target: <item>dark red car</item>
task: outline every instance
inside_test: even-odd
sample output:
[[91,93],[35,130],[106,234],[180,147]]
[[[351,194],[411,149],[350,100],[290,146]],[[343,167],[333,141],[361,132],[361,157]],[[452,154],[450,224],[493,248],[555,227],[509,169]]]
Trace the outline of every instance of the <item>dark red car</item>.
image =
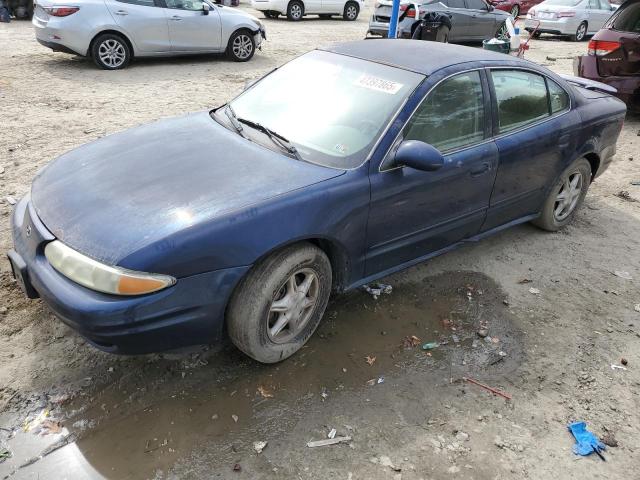
[[542,2],[544,0],[488,0],[488,2],[496,8],[505,11],[510,12],[513,17],[516,18],[520,15],[524,15],[528,12],[530,8]]
[[627,0],[618,9],[607,22],[604,27],[590,41],[588,47],[588,54],[574,59],[574,71],[577,76],[598,81],[610,85],[618,90],[616,96],[625,102],[630,110],[640,111],[640,0]]

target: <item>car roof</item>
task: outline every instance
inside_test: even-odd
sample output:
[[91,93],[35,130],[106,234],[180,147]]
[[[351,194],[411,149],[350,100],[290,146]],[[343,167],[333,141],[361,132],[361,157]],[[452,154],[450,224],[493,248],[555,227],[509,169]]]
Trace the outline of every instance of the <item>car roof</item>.
[[471,62],[496,61],[513,64],[513,60],[520,60],[515,57],[483,49],[445,43],[404,39],[371,39],[334,44],[319,50],[358,58],[407,70],[426,75],[430,75],[443,68],[453,65]]

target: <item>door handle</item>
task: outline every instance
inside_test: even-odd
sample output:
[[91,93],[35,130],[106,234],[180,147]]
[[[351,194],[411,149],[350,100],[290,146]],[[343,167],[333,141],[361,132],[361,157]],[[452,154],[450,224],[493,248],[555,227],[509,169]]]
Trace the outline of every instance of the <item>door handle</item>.
[[565,134],[560,137],[558,144],[559,147],[564,148],[570,145],[571,137],[569,134]]
[[115,14],[120,16],[124,16],[128,15],[128,12],[123,10],[119,10],[115,12]]
[[175,15],[171,17],[171,20],[175,21],[179,21],[183,19],[182,18],[176,15]]
[[472,177],[479,176],[489,171],[490,170],[490,166],[489,162],[485,162],[480,165],[470,170],[470,174]]

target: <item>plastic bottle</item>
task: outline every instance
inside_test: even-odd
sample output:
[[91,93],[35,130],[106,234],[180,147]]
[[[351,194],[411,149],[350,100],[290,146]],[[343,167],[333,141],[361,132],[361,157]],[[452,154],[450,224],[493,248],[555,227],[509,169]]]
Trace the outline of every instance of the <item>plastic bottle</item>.
[[515,51],[519,50],[520,46],[520,40],[519,31],[520,31],[519,27],[515,27],[514,30],[514,34],[510,36],[510,50]]

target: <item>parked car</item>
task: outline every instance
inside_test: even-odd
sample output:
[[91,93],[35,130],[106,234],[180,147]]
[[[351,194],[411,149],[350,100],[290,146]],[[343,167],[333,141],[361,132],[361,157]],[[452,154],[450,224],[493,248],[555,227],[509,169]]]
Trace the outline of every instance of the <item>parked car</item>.
[[261,0],[252,0],[251,4],[253,8],[262,12],[268,18],[277,18],[281,15],[285,15],[290,21],[298,21],[307,15],[318,15],[322,18],[330,18],[335,15],[341,15],[346,21],[353,21],[357,19],[360,11],[365,6],[365,0]]
[[82,0],[70,3],[63,0],[38,0],[32,21],[38,42],[52,50],[90,57],[100,68],[111,70],[125,68],[134,57],[145,57],[213,53],[226,53],[231,59],[242,62],[250,60],[266,35],[264,26],[257,18],[243,11],[215,4],[207,0]]
[[[424,3],[418,3],[402,0],[400,6],[400,13],[398,25],[397,38],[410,38],[420,19],[428,12],[444,13],[451,17],[452,27],[448,36],[448,42],[466,42],[481,41],[495,36],[504,37],[507,31],[505,21],[511,15],[503,11],[495,9],[483,0],[428,0]],[[387,36],[389,27],[392,5],[392,0],[378,0],[374,7],[374,11],[369,24],[368,34]]]
[[534,36],[538,37],[543,33],[569,36],[572,41],[581,41],[598,31],[607,22],[615,8],[606,0],[546,0],[528,11],[525,22],[525,29],[531,33],[537,28]]
[[605,25],[589,42],[587,55],[578,57],[574,63],[574,72],[579,76],[605,83],[617,89],[616,96],[625,102],[630,109],[640,112],[640,0],[627,0],[618,9]]
[[38,172],[29,194],[16,205],[11,218],[14,248],[9,254],[14,275],[29,297],[40,297],[66,323],[104,351],[138,353],[216,341],[226,333],[243,352],[263,363],[280,362],[301,348],[320,323],[331,291],[347,291],[512,225],[532,221],[544,230],[555,231],[569,223],[586,195],[590,182],[610,165],[626,112],[625,104],[610,95],[577,86],[586,80],[574,78],[571,84],[544,67],[500,53],[449,44],[406,40],[366,40],[335,45],[308,53],[272,71],[223,107],[147,125],[103,138],[65,154]]
[[518,18],[520,15],[524,15],[534,6],[539,4],[543,0],[488,0],[490,4],[496,8],[510,13],[514,19]]

